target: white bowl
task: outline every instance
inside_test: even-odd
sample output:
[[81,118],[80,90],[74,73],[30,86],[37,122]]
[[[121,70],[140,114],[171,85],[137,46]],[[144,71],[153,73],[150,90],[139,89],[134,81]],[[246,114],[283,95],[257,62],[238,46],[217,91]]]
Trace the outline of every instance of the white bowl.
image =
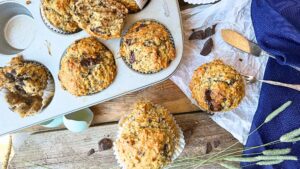
[[93,112],[88,108],[81,110],[64,116],[63,118],[63,122],[66,128],[72,132],[79,133],[77,132],[82,132],[89,128],[89,126],[90,126],[94,116]]

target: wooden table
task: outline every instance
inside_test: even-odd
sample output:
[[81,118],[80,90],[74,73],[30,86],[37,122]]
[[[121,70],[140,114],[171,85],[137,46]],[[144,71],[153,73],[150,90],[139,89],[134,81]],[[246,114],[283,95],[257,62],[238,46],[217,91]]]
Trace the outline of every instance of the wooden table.
[[[134,93],[97,105],[91,108],[94,113],[95,117],[91,128],[85,132],[80,134],[74,134],[63,128],[59,128],[51,130],[36,126],[26,130],[34,133],[30,136],[16,153],[10,164],[10,168],[55,168],[59,169],[70,168],[74,169],[91,168],[117,168],[118,166],[113,154],[112,150],[97,152],[91,156],[87,156],[87,152],[92,148],[97,149],[98,145],[98,141],[104,138],[111,138],[113,141],[116,137],[117,127],[117,122],[123,113],[129,111],[131,105],[138,100],[144,98],[150,100],[155,103],[161,104],[173,113],[178,123],[184,132],[186,143],[186,147],[180,158],[190,156],[206,154],[221,150],[237,141],[227,132],[212,121],[207,113],[200,111],[197,107],[193,105],[177,86],[169,80],[162,83]],[[205,166],[206,169],[216,169],[221,168],[220,166]],[[180,1],[181,8],[187,8],[186,4]]]

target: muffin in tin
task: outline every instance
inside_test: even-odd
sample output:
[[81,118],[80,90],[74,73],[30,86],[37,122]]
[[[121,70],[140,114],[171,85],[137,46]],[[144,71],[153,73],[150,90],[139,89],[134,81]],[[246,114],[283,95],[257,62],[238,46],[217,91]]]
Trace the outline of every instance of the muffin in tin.
[[115,152],[119,161],[123,168],[134,169],[144,168],[147,169],[160,169],[164,167],[171,162],[176,149],[179,145],[179,129],[176,125],[176,122],[166,109],[158,105],[155,105],[146,101],[142,101],[135,104],[132,112],[127,115],[120,123],[121,130],[117,139],[115,142]]
[[136,0],[117,0],[117,1],[122,3],[122,4],[126,6],[126,7],[129,11],[129,13],[136,13],[140,11],[141,10],[137,3],[136,4]]
[[116,74],[116,67],[114,57],[111,51],[99,41],[93,37],[89,37],[78,40],[69,47],[62,58],[59,73],[59,77],[62,87],[72,94],[76,96],[81,96],[93,94],[101,91],[108,87],[112,83],[115,78]]
[[48,73],[48,72],[43,66],[30,62],[24,62],[23,58],[20,56],[13,58],[11,62],[10,61],[10,65],[0,69],[0,83],[2,88],[5,88],[11,92],[15,93],[19,93],[23,95],[30,96],[40,96],[44,93],[43,92],[47,85]]
[[91,35],[101,39],[107,40],[109,39],[120,38],[124,23],[128,13],[128,9],[121,3],[114,0],[71,0],[71,12],[75,21],[76,21],[81,28]]
[[156,21],[152,20],[143,20],[139,21],[132,26],[124,36],[121,41],[120,54],[123,59],[132,69],[138,72],[147,74],[151,73],[155,73],[167,68],[170,64],[176,57],[176,52],[172,36],[171,35],[166,27]]
[[5,90],[5,101],[9,104],[9,108],[13,111],[17,113],[22,117],[25,117],[37,114],[46,106],[50,103],[54,94],[54,82],[52,77],[47,69],[42,65],[36,62],[30,61],[26,61],[20,56],[19,56],[12,59],[9,66],[4,67],[0,69],[0,88]]
[[[42,0],[41,12],[42,14],[43,19],[47,26],[54,30],[55,31],[61,33],[75,33],[81,30],[78,25],[73,18],[70,11],[70,0]],[[53,26],[54,28],[50,27]]]
[[192,93],[192,97],[196,100],[201,109],[210,112],[223,112],[232,110],[236,108],[240,103],[244,97],[245,93],[245,85],[243,77],[233,68],[225,64],[220,60],[215,60],[211,62],[201,66],[195,71],[190,84],[190,89]]

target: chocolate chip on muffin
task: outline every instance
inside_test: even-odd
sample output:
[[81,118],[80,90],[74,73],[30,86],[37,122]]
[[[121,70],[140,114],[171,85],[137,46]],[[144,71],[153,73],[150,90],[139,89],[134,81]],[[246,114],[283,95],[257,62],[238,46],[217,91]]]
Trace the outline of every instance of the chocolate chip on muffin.
[[223,112],[232,110],[236,108],[240,103],[244,97],[245,93],[245,84],[243,78],[236,70],[229,66],[225,64],[220,60],[215,60],[215,61],[205,64],[201,66],[195,71],[190,84],[190,89],[192,93],[192,97],[196,100],[200,108],[206,111],[211,112]]
[[171,61],[175,59],[176,55],[176,51],[174,46],[172,37],[166,27],[159,23],[155,21],[149,20],[143,20],[136,23],[130,28],[122,40],[120,51],[121,56],[130,67],[135,70],[142,73],[155,73],[167,68],[170,65]]

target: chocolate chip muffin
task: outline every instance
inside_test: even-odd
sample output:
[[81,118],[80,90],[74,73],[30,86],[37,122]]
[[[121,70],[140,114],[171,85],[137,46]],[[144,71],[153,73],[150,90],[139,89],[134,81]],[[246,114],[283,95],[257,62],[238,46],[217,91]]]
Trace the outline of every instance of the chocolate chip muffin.
[[124,168],[131,169],[137,169],[141,168],[150,169],[158,169],[162,168],[171,162],[172,158],[174,154],[175,150],[179,143],[179,130],[174,120],[167,110],[159,105],[155,105],[149,102],[143,102],[136,103],[131,113],[130,113],[120,122],[121,132],[115,143],[115,150],[120,163]]
[[129,13],[135,13],[140,11],[141,10],[137,3],[136,4],[136,0],[116,0],[119,2],[126,6],[126,7],[129,11]]
[[115,78],[116,74],[116,67],[113,55],[111,51],[95,38],[91,37],[78,40],[69,47],[63,57],[61,61],[61,66],[59,72],[59,77],[62,87],[72,94],[77,96],[81,96],[93,94],[101,91],[108,87],[112,83]]
[[135,70],[142,73],[155,73],[160,71],[166,68],[170,65],[171,61],[175,59],[176,55],[175,49],[171,35],[165,26],[155,21],[149,20],[140,21],[133,25],[122,39],[120,51],[121,56],[130,67]]
[[13,93],[17,93],[26,96],[40,96],[44,93],[43,92],[47,85],[48,75],[48,71],[41,65],[31,62],[24,61],[22,57],[20,56],[13,58],[12,61],[11,60],[10,65],[0,69],[0,80],[1,88],[5,88],[11,92]]
[[122,4],[114,0],[71,0],[71,4],[72,14],[74,19],[79,25],[83,29],[91,35],[101,39],[109,40],[108,39],[120,38],[124,23],[128,13],[128,9]]
[[243,78],[236,70],[229,66],[225,64],[220,60],[215,60],[212,62],[208,63],[201,66],[195,71],[190,84],[190,89],[192,93],[192,97],[196,100],[201,109],[211,112],[222,112],[229,111],[235,109],[239,105],[243,98],[245,94],[245,86]]
[[54,27],[63,32],[67,33],[71,33],[78,32],[80,29],[78,25],[72,17],[71,13],[70,12],[70,0],[44,0],[42,1],[42,5],[41,7],[43,19],[47,21]]
[[[39,113],[42,108],[50,103],[54,93],[54,89],[52,90],[47,89],[48,88],[50,81],[50,75],[47,69],[43,66],[35,62],[29,61],[24,61],[22,57],[19,56],[12,59],[9,66],[4,67],[0,69],[0,89],[6,89],[5,95],[5,99],[8,104],[9,108],[13,111],[17,113],[22,117],[27,117]],[[45,95],[45,90],[47,90],[47,95]]]

